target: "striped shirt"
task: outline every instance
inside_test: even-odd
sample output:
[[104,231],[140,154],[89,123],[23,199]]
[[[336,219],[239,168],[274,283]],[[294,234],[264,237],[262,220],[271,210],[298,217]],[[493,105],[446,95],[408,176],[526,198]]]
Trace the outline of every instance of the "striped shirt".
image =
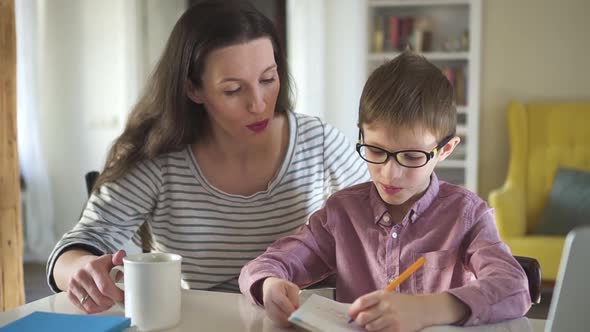
[[274,240],[299,230],[313,212],[319,209],[330,194],[340,189],[369,180],[366,164],[356,154],[354,148],[341,132],[317,118],[289,112],[289,143],[285,157],[277,173],[265,190],[248,196],[227,194],[209,184],[200,170],[190,146],[178,151],[164,154],[156,159],[141,162],[123,177],[100,188],[98,193],[92,194],[77,225],[63,236],[50,255],[47,267],[48,282],[53,291],[59,291],[52,276],[56,258],[70,247],[80,246],[98,255],[115,252],[134,236],[142,223],[147,222],[152,230],[155,251],[175,253],[183,256],[182,269],[183,288],[239,292],[238,279],[241,269],[246,263],[264,252]]

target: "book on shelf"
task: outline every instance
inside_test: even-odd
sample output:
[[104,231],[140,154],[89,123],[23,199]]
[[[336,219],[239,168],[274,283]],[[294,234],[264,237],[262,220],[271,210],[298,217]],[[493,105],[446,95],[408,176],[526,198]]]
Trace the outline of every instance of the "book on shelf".
[[374,25],[372,33],[372,52],[375,53],[397,51],[402,51],[408,48],[417,52],[427,52],[431,50],[432,46],[432,35],[431,24],[428,18],[423,17],[388,15],[376,15],[374,18]]
[[389,40],[389,45],[390,49],[395,50],[399,49],[398,48],[399,42],[399,20],[397,16],[389,16],[388,24],[389,32],[388,30],[389,36],[388,34]]
[[373,53],[379,53],[383,52],[385,28],[383,20],[379,20],[379,19],[374,21],[374,27],[372,36],[371,40],[372,42],[372,46],[371,48]]
[[442,33],[433,27],[433,21],[431,17],[420,15],[400,15],[376,12],[373,16],[373,24],[371,40],[372,40],[371,52],[376,53],[402,51],[408,49],[421,53],[422,52],[440,51],[447,52],[465,52],[469,50],[469,29],[464,29],[459,33],[455,33],[451,35],[437,35],[437,41],[435,46],[433,40],[433,32]]
[[450,66],[444,65],[439,67],[443,73],[447,78],[453,87],[455,95],[455,101],[456,105],[461,106],[467,105],[467,78],[464,66]]
[[466,86],[467,88],[465,71],[463,67],[460,67],[456,69],[455,83],[454,87],[455,91],[456,103],[458,105],[465,105],[467,101],[466,98]]

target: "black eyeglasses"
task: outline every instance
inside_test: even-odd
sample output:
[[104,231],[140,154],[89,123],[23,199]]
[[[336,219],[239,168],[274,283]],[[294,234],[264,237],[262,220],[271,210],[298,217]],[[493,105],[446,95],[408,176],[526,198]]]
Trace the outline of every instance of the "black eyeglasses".
[[427,164],[436,154],[444,146],[455,136],[453,134],[446,137],[429,152],[418,150],[403,150],[395,152],[390,152],[382,148],[366,144],[362,144],[362,131],[359,129],[359,139],[356,145],[356,150],[362,159],[368,162],[376,164],[386,164],[388,160],[391,156],[402,166],[409,168],[418,168]]

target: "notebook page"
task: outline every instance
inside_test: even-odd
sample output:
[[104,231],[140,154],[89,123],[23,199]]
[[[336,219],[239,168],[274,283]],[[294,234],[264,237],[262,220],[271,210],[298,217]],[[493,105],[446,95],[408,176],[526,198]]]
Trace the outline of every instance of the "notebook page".
[[350,304],[341,303],[313,294],[289,317],[289,321],[311,331],[323,332],[326,331],[365,331],[353,322],[348,324],[349,317],[347,313]]

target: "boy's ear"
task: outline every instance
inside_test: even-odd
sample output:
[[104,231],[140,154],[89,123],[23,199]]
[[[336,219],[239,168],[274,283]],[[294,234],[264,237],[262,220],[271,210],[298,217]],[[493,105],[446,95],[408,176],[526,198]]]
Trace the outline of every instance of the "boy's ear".
[[188,98],[197,104],[202,104],[204,103],[204,99],[202,95],[202,93],[200,89],[196,87],[190,79],[185,80],[185,88]]
[[441,149],[438,155],[439,155],[438,161],[440,161],[444,160],[452,153],[455,148],[460,142],[460,140],[461,140],[459,136],[455,136],[444,146]]

